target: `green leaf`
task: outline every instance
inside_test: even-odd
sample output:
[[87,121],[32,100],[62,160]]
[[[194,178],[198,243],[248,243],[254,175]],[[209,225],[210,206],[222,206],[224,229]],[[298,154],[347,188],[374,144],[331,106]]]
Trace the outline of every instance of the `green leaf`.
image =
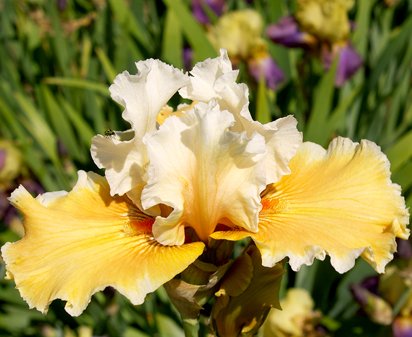
[[33,104],[21,93],[19,92],[15,94],[15,98],[20,107],[23,114],[22,122],[27,130],[33,137],[38,143],[52,161],[58,162],[56,137],[49,127],[48,123],[42,118],[42,116]]
[[369,276],[376,275],[376,273],[369,264],[368,264],[363,260],[359,259],[351,270],[343,276],[343,277],[337,288],[337,298],[329,313],[327,313],[329,317],[335,318],[339,315],[346,309],[352,305],[354,305],[352,296],[350,292],[350,285],[356,283],[360,282]]
[[175,16],[178,17],[183,31],[187,39],[191,45],[193,49],[194,53],[194,63],[205,59],[209,57],[213,57],[217,55],[217,53],[207,38],[207,37],[200,24],[197,22],[195,20],[191,14],[188,9],[181,0],[164,0],[165,5],[167,6],[169,10],[173,11]]
[[129,5],[127,1],[110,0],[109,3],[114,13],[116,21],[118,22],[129,32],[148,50],[152,49],[148,36],[145,30],[139,24],[138,20],[133,14]]
[[59,101],[62,107],[73,125],[76,129],[79,137],[83,144],[89,147],[91,142],[91,140],[95,133],[90,127],[86,120],[82,118],[80,114],[76,111],[68,101],[61,97],[60,96]]
[[335,81],[335,75],[337,63],[336,59],[332,67],[324,74],[316,88],[314,94],[314,101],[307,126],[304,135],[306,139],[320,144],[325,145],[331,135],[325,132],[328,125],[329,114],[332,108],[333,97],[335,89],[334,85]]
[[165,61],[170,63],[176,67],[183,68],[183,44],[182,33],[178,17],[176,15],[172,10],[168,9],[166,13],[165,23],[162,44],[162,59]]
[[394,173],[398,168],[399,168],[412,157],[412,131],[410,131],[406,134],[391,147],[385,151],[391,164],[391,168]]
[[84,90],[94,91],[107,97],[109,96],[109,92],[107,86],[99,83],[94,82],[87,80],[75,78],[53,77],[48,77],[43,80],[44,84],[63,86],[81,89]]
[[404,165],[394,172],[392,179],[395,182],[401,185],[404,190],[405,190],[409,189],[412,185],[412,173],[411,175],[412,169],[412,160],[409,161],[409,162]]
[[128,327],[125,332],[124,331],[123,337],[150,337],[150,336],[136,329],[129,327]]
[[84,162],[86,158],[83,152],[80,150],[76,135],[65,112],[62,108],[54,98],[47,86],[41,86],[39,90],[39,95],[41,95],[44,101],[46,111],[51,122],[51,125],[58,134],[59,138],[67,149],[69,153],[73,158]]
[[96,53],[105,73],[106,77],[109,82],[113,81],[117,74],[112,64],[107,56],[104,51],[100,48],[96,48]]
[[365,57],[369,37],[370,23],[371,11],[376,0],[371,0],[367,1],[362,1],[356,2],[357,6],[356,17],[355,21],[356,23],[356,27],[355,31],[353,35],[353,43],[356,49],[362,57]]
[[158,313],[155,317],[159,331],[160,336],[180,337],[184,337],[186,335],[185,334],[181,327],[173,320],[169,317]]
[[405,46],[409,44],[412,28],[412,16],[408,16],[410,17],[405,21],[400,29],[395,31],[393,36],[387,44],[385,49],[384,49],[375,63],[368,81],[368,86],[369,90],[376,86],[381,74],[388,69],[389,64],[393,61],[397,59],[397,54],[399,54]]
[[267,95],[267,90],[265,78],[262,76],[259,80],[257,96],[256,105],[256,120],[257,120],[263,124],[264,124],[268,123],[272,121],[270,110],[269,103]]

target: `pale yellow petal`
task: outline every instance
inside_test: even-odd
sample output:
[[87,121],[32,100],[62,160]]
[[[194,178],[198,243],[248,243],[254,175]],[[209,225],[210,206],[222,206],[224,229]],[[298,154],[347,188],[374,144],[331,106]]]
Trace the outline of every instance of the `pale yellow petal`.
[[232,115],[225,111],[220,111],[219,106],[212,102],[208,105],[203,103],[195,104],[194,110],[186,112],[181,118],[170,117],[162,125],[157,133],[147,140],[148,151],[150,159],[148,184],[144,189],[142,195],[142,203],[145,208],[164,203],[174,210],[168,217],[158,217],[153,227],[153,232],[157,240],[165,244],[181,244],[184,240],[184,226],[193,227],[200,239],[206,241],[219,223],[245,228],[256,232],[258,216],[261,207],[260,200],[260,193],[265,187],[264,167],[261,162],[265,149],[263,137],[257,134],[250,139],[243,133],[235,133],[228,130],[234,122]]
[[[280,181],[272,186],[262,198],[263,209],[260,215],[259,232],[250,234],[262,253],[263,265],[270,266],[288,256],[292,269],[297,270],[302,264],[310,265],[314,258],[323,259],[326,254],[330,255],[332,264],[338,272],[344,272],[352,267],[356,258],[361,255],[379,272],[383,272],[385,266],[393,257],[393,253],[396,249],[395,237],[407,238],[410,232],[406,227],[409,221],[409,215],[404,200],[401,196],[399,186],[390,182],[389,162],[376,144],[365,140],[358,144],[343,138],[336,138],[330,145],[327,151],[314,143],[306,143],[299,149],[297,155],[290,161],[291,174],[283,177]],[[216,233],[212,237],[232,239],[247,235],[245,231],[241,233]]]
[[162,246],[153,239],[151,232],[153,219],[138,210],[127,197],[110,197],[109,187],[104,178],[97,175],[80,171],[78,183],[72,191],[67,194],[51,194],[35,199],[21,186],[11,195],[11,202],[24,214],[25,235],[23,239],[14,243],[8,243],[2,247],[2,255],[6,265],[8,277],[13,278],[22,296],[30,305],[45,313],[50,303],[55,299],[67,301],[65,308],[72,315],[78,315],[85,309],[92,295],[108,286],[112,286],[131,300],[133,304],[143,303],[146,294],[153,291],[182,271],[202,253],[204,244],[200,243],[189,244],[177,247]]

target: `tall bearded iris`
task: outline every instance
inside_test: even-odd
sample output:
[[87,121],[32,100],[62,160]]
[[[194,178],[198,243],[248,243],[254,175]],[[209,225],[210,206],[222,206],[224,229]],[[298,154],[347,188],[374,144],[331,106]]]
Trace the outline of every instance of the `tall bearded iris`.
[[[189,75],[157,60],[136,62],[138,72],[135,76],[125,72],[117,76],[110,90],[113,99],[124,107],[123,118],[131,124],[131,129],[108,136],[96,136],[92,143],[92,156],[98,167],[105,169],[105,177],[80,171],[78,182],[72,191],[46,193],[34,199],[22,186],[14,191],[10,200],[25,216],[25,236],[20,241],[4,245],[2,252],[9,277],[14,279],[23,298],[32,306],[45,313],[51,301],[58,298],[66,301],[66,311],[77,316],[85,309],[92,295],[108,286],[114,287],[136,304],[142,303],[146,295],[182,272],[204,253],[216,248],[215,240],[236,241],[250,236],[260,253],[262,263],[243,286],[241,278],[223,279],[218,296],[238,296],[236,301],[218,301],[220,308],[214,310],[216,317],[220,317],[236,307],[241,300],[253,300],[261,274],[287,257],[294,271],[330,254],[332,264],[340,273],[350,269],[359,255],[381,273],[396,249],[395,237],[408,238],[408,215],[399,187],[390,181],[389,162],[376,144],[366,141],[358,144],[343,138],[334,139],[327,150],[313,143],[303,143],[294,118],[289,116],[264,125],[253,120],[248,109],[248,87],[235,82],[238,72],[233,70],[224,50],[220,56],[197,64]],[[249,252],[249,257],[242,257],[236,264],[247,270],[253,270],[253,264],[261,263],[254,250]],[[177,93],[191,103],[172,108],[166,104]]]

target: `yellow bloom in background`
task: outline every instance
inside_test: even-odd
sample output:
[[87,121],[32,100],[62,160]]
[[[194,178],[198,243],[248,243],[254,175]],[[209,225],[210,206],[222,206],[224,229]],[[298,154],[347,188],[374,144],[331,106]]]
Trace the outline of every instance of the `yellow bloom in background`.
[[263,18],[259,12],[251,9],[241,9],[243,10],[231,11],[221,16],[215,25],[208,27],[207,35],[215,49],[225,48],[232,62],[237,66],[242,62],[246,63],[250,75],[258,82],[263,78],[266,82],[267,87],[273,89],[284,80],[284,76],[283,72],[274,61],[269,53],[267,44],[262,36],[264,25]]
[[[296,288],[292,288],[287,291],[285,298],[280,301],[281,310],[273,309],[270,312],[262,328],[261,337],[303,337],[308,335],[322,315],[314,310],[314,302],[309,293],[304,289]],[[313,335],[318,336],[315,332]]]
[[[24,214],[25,236],[20,241],[3,245],[2,252],[9,278],[13,278],[23,298],[32,306],[45,313],[51,301],[58,298],[67,302],[66,309],[71,315],[78,315],[85,309],[92,295],[108,286],[112,286],[136,304],[142,303],[146,295],[172,279],[188,267],[206,251],[215,249],[214,240],[235,240],[251,237],[256,246],[249,250],[250,256],[241,257],[231,270],[250,270],[241,290],[236,288],[237,280],[221,277],[223,283],[214,285],[219,296],[219,308],[213,312],[223,324],[220,329],[258,328],[264,315],[257,309],[259,318],[237,312],[240,301],[256,297],[261,290],[253,280],[261,274],[278,282],[281,270],[275,265],[287,256],[294,271],[329,254],[333,265],[340,273],[350,269],[360,254],[381,273],[396,248],[395,237],[407,238],[408,213],[398,186],[391,183],[388,161],[377,145],[366,140],[358,144],[342,138],[334,139],[327,151],[315,144],[302,142],[302,136],[296,127],[296,120],[290,116],[265,124],[253,120],[248,107],[248,87],[235,81],[239,72],[233,69],[227,54],[223,49],[220,56],[197,64],[188,75],[158,60],[137,61],[138,75],[131,75],[127,72],[118,75],[110,89],[112,97],[124,107],[123,118],[131,124],[131,130],[93,138],[91,153],[97,166],[105,169],[105,177],[81,171],[74,190],[46,193],[34,199],[22,186],[15,190],[9,200]],[[193,103],[179,106],[176,112],[166,104],[176,93]],[[236,325],[224,318],[225,313],[236,316]],[[263,305],[265,311],[276,302],[276,298]]]
[[350,23],[347,13],[352,7],[355,1],[351,0],[298,0],[298,8],[296,13],[296,17],[303,30],[317,37],[331,42],[332,43],[348,39],[350,31]]
[[208,37],[216,49],[224,47],[228,53],[233,62],[243,60],[247,60],[251,55],[256,46],[263,42],[262,35],[264,25],[263,20],[259,12],[251,9],[243,9],[245,10],[232,11],[227,13],[220,17],[217,23],[213,26],[211,26],[208,32]]
[[0,140],[0,189],[7,188],[12,181],[19,175],[22,169],[22,156],[20,152],[12,142],[8,140]]

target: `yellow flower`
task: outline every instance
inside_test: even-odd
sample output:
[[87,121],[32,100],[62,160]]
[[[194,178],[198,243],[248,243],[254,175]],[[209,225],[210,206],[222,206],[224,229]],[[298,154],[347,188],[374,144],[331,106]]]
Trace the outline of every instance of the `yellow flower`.
[[270,312],[267,319],[262,328],[263,332],[261,337],[301,337],[305,336],[304,330],[304,326],[312,320],[318,318],[314,310],[314,302],[310,295],[306,290],[298,288],[290,288],[285,297],[280,302],[281,310],[273,309]]
[[298,9],[296,15],[298,21],[304,31],[313,35],[322,40],[326,40],[332,42],[346,40],[350,31],[350,24],[347,13],[353,5],[354,0],[298,0]]
[[[93,138],[91,153],[96,164],[105,170],[105,177],[80,171],[78,181],[73,190],[48,193],[34,198],[21,186],[13,192],[10,200],[24,215],[25,236],[20,241],[3,245],[2,252],[9,278],[13,278],[23,298],[32,306],[45,313],[51,301],[58,298],[67,301],[66,310],[73,315],[78,315],[85,309],[92,295],[108,286],[112,286],[136,304],[142,303],[146,295],[173,278],[189,266],[207,249],[211,249],[210,238],[232,240],[251,237],[258,248],[252,260],[245,258],[239,261],[262,261],[265,273],[286,256],[293,269],[329,254],[333,265],[340,273],[352,267],[356,258],[361,255],[381,273],[396,247],[395,236],[407,238],[408,213],[398,185],[391,184],[388,160],[374,143],[363,141],[359,145],[343,138],[334,139],[327,151],[312,143],[301,144],[302,137],[296,126],[296,120],[290,116],[265,124],[253,120],[248,107],[248,87],[235,82],[239,71],[234,71],[225,51],[221,51],[221,56],[198,63],[188,75],[157,60],[137,62],[138,75],[125,72],[117,76],[110,90],[113,98],[125,108],[122,117],[132,125],[130,130]],[[220,310],[215,312],[216,318],[224,312],[235,314],[241,298],[250,298],[257,291],[256,284],[250,284],[241,293],[233,289],[233,280],[223,278],[227,284],[220,287],[228,296],[222,297]],[[184,98],[192,101],[192,105],[180,106],[175,113],[164,106],[177,92]],[[244,322],[246,315],[235,316],[253,330],[260,318],[253,322]]]
[[222,48],[226,48],[231,59],[236,61],[248,59],[257,45],[264,43],[262,38],[263,22],[261,15],[257,11],[250,9],[242,9],[244,10],[232,11],[220,17],[218,21],[208,32],[208,37],[216,49]]
[[0,140],[0,187],[6,187],[17,177],[20,172],[22,168],[22,161],[21,154],[18,149],[14,146],[12,142],[7,140]]

